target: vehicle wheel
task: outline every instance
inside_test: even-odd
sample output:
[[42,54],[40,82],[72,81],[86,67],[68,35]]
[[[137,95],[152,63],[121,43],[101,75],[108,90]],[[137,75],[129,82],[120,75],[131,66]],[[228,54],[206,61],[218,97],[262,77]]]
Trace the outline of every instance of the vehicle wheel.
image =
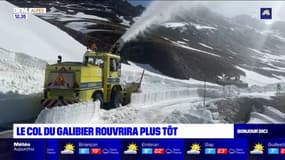
[[110,102],[109,104],[111,108],[116,108],[120,107],[121,103],[121,92],[119,90],[115,90],[111,93],[111,97]]
[[103,108],[103,101],[102,94],[98,92],[96,93],[94,93],[92,97],[94,102],[98,100],[100,101],[100,108]]

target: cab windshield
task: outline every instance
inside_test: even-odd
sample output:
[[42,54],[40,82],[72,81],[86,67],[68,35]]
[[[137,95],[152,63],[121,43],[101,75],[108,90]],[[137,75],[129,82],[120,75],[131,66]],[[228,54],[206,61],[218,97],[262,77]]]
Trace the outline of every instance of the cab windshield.
[[104,62],[102,59],[103,58],[95,57],[85,57],[84,63],[87,64],[85,63],[95,65],[101,67],[102,69]]

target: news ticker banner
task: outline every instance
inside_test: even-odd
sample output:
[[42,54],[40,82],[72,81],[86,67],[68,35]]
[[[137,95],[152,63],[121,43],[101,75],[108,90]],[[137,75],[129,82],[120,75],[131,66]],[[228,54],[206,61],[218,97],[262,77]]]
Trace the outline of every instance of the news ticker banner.
[[[198,160],[205,159],[210,160],[214,159],[231,160],[256,159],[269,160],[278,160],[285,159],[285,124],[276,125],[230,124],[194,124],[189,125],[175,124],[77,124],[14,124],[14,139],[6,139],[0,143],[0,148],[4,148],[10,152],[14,159],[20,160],[24,158],[30,160],[37,159],[57,160],[55,159],[68,160],[79,160],[77,159],[92,160],[96,159],[105,160],[138,160]],[[7,147],[1,147],[4,143]]]
[[13,137],[22,139],[29,138],[27,139],[40,138],[61,138],[59,139],[66,138],[113,138],[123,139],[134,138],[169,138],[173,139],[198,138],[277,138],[284,137],[285,133],[285,124],[268,125],[248,124],[13,124]]
[[244,160],[248,159],[257,160],[281,160],[285,159],[285,138],[265,139],[247,139],[242,138],[238,139],[8,139],[0,143],[0,147],[5,142],[7,147],[1,147],[3,148],[0,152],[0,157],[3,150],[11,155],[10,158],[20,160],[24,159],[35,160],[39,160],[43,159],[48,160],[81,160],[131,160],[210,160],[214,159],[225,160]]
[[230,124],[193,124],[189,125],[179,124],[13,124],[13,137],[22,139],[29,138],[27,139],[36,138],[120,138],[170,138],[174,139],[181,138],[234,138],[234,125]]

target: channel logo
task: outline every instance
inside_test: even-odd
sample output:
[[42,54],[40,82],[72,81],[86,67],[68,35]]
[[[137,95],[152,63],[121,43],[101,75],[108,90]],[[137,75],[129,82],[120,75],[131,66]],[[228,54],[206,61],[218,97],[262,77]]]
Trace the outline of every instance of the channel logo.
[[46,8],[13,8],[13,12],[16,13],[22,13],[37,14],[45,14],[46,12]]
[[79,148],[79,154],[90,154],[90,152],[89,148]]
[[157,154],[165,154],[165,149],[163,148],[154,148],[154,152],[152,153]]
[[260,19],[272,19],[272,8],[260,8]]
[[142,154],[153,154],[153,149],[151,148],[142,148]]
[[90,150],[90,154],[96,154],[101,155],[102,153],[102,149],[100,148],[91,148]]
[[279,154],[279,148],[268,148],[268,154]]
[[226,148],[217,148],[217,154],[228,154],[228,149]]
[[216,154],[216,148],[205,148],[205,154]]
[[13,11],[13,18],[16,19],[23,20],[27,20],[28,18],[28,14],[45,14],[46,12],[46,8],[14,8]]

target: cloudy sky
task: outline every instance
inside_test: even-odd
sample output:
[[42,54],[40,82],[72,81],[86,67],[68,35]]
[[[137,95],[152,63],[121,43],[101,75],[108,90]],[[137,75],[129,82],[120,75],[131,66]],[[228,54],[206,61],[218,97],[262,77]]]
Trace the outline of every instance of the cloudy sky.
[[[175,1],[169,2],[171,1],[165,1],[165,3],[179,3],[184,4],[182,5],[186,7],[190,7],[194,5],[205,5],[215,11],[225,16],[232,17],[237,15],[246,14],[250,15],[254,17],[259,18],[260,16],[260,8],[272,8],[273,16],[273,20],[281,20],[285,21],[285,1],[233,1],[202,1],[196,2],[188,0],[184,1],[182,1],[177,0]],[[151,5],[151,0],[146,1],[142,0],[129,0],[133,5],[137,5],[139,4],[143,5],[147,7],[150,3]]]

